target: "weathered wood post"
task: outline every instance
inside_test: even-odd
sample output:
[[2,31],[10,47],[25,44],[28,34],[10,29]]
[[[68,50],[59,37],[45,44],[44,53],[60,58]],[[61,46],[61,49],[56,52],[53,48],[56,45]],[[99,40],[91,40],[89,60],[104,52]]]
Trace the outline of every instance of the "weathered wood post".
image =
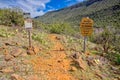
[[30,17],[30,13],[24,13],[24,15],[25,21],[24,19],[25,28],[28,32],[29,42],[29,48],[33,47],[32,46],[32,44],[31,40],[32,40],[31,36],[32,24],[32,19]]

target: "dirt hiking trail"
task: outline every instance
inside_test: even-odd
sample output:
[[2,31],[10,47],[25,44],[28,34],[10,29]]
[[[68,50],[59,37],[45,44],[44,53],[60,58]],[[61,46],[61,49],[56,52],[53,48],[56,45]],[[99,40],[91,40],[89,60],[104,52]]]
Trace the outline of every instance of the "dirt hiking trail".
[[68,72],[71,68],[70,63],[71,65],[71,60],[67,58],[66,53],[65,55],[64,47],[59,40],[58,38],[57,40],[57,35],[55,34],[51,34],[50,33],[49,38],[54,44],[53,48],[48,52],[50,56],[50,58],[46,59],[45,59],[41,57],[40,56],[36,58],[31,61],[32,62],[35,73],[41,74],[41,78],[38,79],[40,80],[78,80],[76,79]]

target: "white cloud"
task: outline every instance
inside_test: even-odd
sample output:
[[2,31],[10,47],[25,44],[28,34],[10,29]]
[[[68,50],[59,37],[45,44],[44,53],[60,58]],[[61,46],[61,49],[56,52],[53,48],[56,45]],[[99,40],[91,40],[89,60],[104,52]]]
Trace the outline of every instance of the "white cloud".
[[44,12],[42,10],[38,12],[31,12],[31,16],[34,17],[44,15]]
[[[46,7],[46,3],[50,2],[50,0],[0,0],[0,6],[1,4],[0,8],[8,7],[7,8],[9,7],[10,8],[14,6],[16,6],[20,8],[25,12],[30,12],[32,17],[39,16],[39,15],[43,15],[45,13],[43,11]],[[39,10],[38,11],[38,9],[39,9]]]
[[77,2],[81,2],[85,0],[76,0]]
[[52,11],[57,10],[57,9],[53,7],[48,5],[47,7],[49,8],[48,11],[48,12]]

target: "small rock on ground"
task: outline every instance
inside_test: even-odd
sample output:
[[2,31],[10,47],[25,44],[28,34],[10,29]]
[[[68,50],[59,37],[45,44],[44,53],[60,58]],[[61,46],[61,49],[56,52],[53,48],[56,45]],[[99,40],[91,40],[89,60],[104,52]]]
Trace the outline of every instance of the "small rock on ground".
[[11,80],[26,80],[20,76],[16,74],[12,74],[11,76]]

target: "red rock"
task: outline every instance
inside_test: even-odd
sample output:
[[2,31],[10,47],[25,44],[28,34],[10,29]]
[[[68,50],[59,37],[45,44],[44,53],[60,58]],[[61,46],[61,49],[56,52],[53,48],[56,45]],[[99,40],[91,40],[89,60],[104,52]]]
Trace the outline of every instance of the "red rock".
[[0,51],[4,50],[2,49],[4,48],[0,47]]
[[88,80],[85,75],[81,75],[80,78],[80,80]]
[[90,55],[90,53],[88,52],[84,53],[87,55]]
[[39,80],[38,76],[36,75],[32,75],[27,79],[30,80]]
[[20,66],[15,66],[17,65],[13,66],[13,70],[16,71],[20,71]]
[[102,79],[104,79],[104,76],[100,73],[101,72],[97,70],[96,69],[95,74]]
[[11,77],[12,80],[26,80],[20,76],[16,74],[12,74]]
[[77,60],[79,64],[80,68],[83,68],[81,69],[86,70],[86,68],[87,68],[85,63],[81,57],[80,56],[78,60]]
[[64,51],[64,48],[60,48],[60,51]]
[[3,73],[9,73],[14,72],[14,70],[10,68],[6,68],[1,70],[0,71]]
[[12,55],[8,54],[4,56],[5,61],[9,61],[13,59],[14,57]]
[[3,44],[2,49],[6,49],[7,47],[8,46],[4,45]]
[[79,59],[79,56],[81,56],[77,53],[75,53],[71,55],[74,59]]
[[23,65],[24,64],[28,64],[30,62],[27,60],[22,60]]
[[28,48],[27,53],[27,54],[31,55],[35,55],[35,54],[39,53],[40,49],[39,47],[35,46],[34,47]]
[[77,71],[77,68],[73,66],[71,68],[72,71]]
[[22,50],[20,49],[17,49],[13,50],[10,54],[15,57],[18,57],[22,52]]
[[87,57],[88,65],[91,66],[91,65],[94,66],[96,65],[94,61],[95,58],[93,56],[89,56]]
[[60,37],[54,37],[58,40],[60,40]]
[[27,54],[32,55],[34,55],[35,54],[33,50],[29,50],[28,49]]
[[4,55],[8,55],[9,54],[8,50],[5,49],[4,54]]
[[74,61],[78,63],[80,68],[84,70],[86,70],[87,66],[86,68],[87,64],[86,66],[85,61],[83,61],[83,60],[78,53],[76,53],[71,56],[71,57]]
[[22,53],[21,55],[22,57],[26,57],[27,55],[27,53]]
[[33,50],[36,55],[39,51],[40,50],[39,47],[35,47],[34,45]]

